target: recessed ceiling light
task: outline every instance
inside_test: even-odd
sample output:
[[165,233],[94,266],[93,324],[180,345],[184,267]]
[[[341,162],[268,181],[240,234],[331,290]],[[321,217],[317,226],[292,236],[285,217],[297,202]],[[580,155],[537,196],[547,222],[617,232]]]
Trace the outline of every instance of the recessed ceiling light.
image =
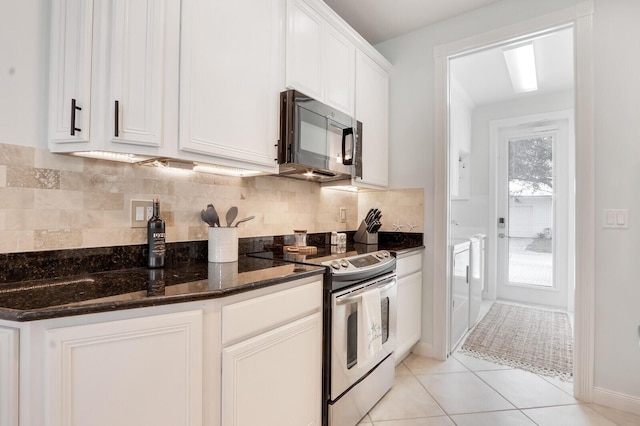
[[515,92],[520,93],[538,90],[536,66],[535,62],[534,47],[532,42],[508,47],[502,50],[508,70]]

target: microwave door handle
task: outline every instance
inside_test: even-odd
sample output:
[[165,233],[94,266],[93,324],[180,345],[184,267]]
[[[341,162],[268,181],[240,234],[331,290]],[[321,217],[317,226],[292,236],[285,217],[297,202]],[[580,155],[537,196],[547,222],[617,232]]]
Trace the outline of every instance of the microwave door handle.
[[[370,290],[367,288],[360,290],[353,293],[349,294],[336,298],[336,304],[339,305],[349,304],[354,302],[360,300],[364,292]],[[396,280],[394,277],[391,282],[384,285],[379,288],[380,292],[384,292],[388,290],[397,284]]]
[[[354,128],[344,128],[342,134],[342,159],[343,165],[353,165],[354,143]],[[349,155],[347,159],[347,146],[346,148],[347,140],[348,135],[350,140],[350,148],[348,152]]]

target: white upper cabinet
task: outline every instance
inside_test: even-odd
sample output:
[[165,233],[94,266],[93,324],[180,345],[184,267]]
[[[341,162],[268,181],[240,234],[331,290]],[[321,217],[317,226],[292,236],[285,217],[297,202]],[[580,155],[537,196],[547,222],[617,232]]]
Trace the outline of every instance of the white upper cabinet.
[[117,0],[109,2],[98,2],[78,0],[55,0],[52,4],[52,33],[50,67],[50,120],[49,131],[50,149],[55,152],[65,152],[98,150],[147,155],[167,155],[170,143],[177,137],[179,32],[180,0]]
[[[354,117],[362,123],[362,176],[353,178],[350,184],[362,187],[380,189],[388,187],[388,137],[389,79],[390,63],[323,2],[319,0],[287,0],[286,53],[285,85]],[[341,182],[330,182],[327,186],[341,185]]]
[[107,131],[113,142],[162,147],[165,137],[164,125],[173,136],[176,132],[177,96],[176,86],[178,73],[178,41],[180,4],[179,0],[156,1],[152,0],[117,0],[113,2],[111,49],[111,95],[109,101],[109,122],[114,126],[110,129],[107,125]]
[[286,49],[286,84],[288,88],[293,88],[309,96],[319,100],[323,98],[323,71],[322,67],[323,61],[323,18],[307,4],[302,1],[288,1],[287,8]]
[[350,115],[354,113],[355,44],[339,31],[323,16],[316,9],[320,7],[317,3],[312,7],[312,3],[301,0],[289,0],[287,8],[286,52],[286,86],[340,110]]
[[[239,0],[231,2],[219,0],[117,0],[101,2],[78,0],[55,0],[52,4],[52,34],[50,68],[50,106],[49,145],[52,152],[103,151],[163,157],[278,173],[275,157],[278,136],[279,94],[282,83],[284,0]],[[77,108],[72,112],[72,99]]]
[[90,139],[91,97],[91,77],[93,30],[93,1],[85,0],[53,0],[51,8],[51,34],[49,116],[49,139],[52,144],[61,144],[74,142],[80,144],[88,144]]
[[367,186],[384,188],[388,186],[389,141],[389,120],[388,116],[389,100],[389,84],[388,73],[380,66],[365,54],[358,52],[356,56],[356,119],[363,123],[362,138],[362,176],[355,179],[358,184],[363,184]]
[[279,133],[279,95],[284,87],[293,88],[363,121],[364,177],[354,180],[354,184],[376,188],[386,187],[388,170],[388,73],[391,65],[321,0],[114,0],[101,2],[93,0],[52,0],[49,117],[49,147],[52,152],[104,151],[205,163],[278,174],[276,156]]
[[237,0],[231,1],[183,0],[180,71],[180,156],[196,161],[210,161],[213,156],[218,164],[243,167],[248,165],[253,169],[277,173],[276,146],[278,139],[280,77],[282,73],[281,38],[281,19],[284,14],[284,0]]
[[325,39],[325,59],[324,63],[325,89],[325,102],[330,105],[348,114],[353,115],[354,111],[355,58],[356,52],[354,44],[348,40],[345,36],[332,26],[328,24]]

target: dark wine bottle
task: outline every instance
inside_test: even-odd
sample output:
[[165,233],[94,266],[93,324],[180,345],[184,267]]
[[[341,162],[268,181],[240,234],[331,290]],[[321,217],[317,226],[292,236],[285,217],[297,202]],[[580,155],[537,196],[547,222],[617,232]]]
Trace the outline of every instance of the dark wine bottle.
[[166,246],[165,245],[165,221],[160,217],[159,204],[159,199],[153,199],[153,215],[149,220],[147,225],[148,237],[148,268],[160,268],[164,267]]

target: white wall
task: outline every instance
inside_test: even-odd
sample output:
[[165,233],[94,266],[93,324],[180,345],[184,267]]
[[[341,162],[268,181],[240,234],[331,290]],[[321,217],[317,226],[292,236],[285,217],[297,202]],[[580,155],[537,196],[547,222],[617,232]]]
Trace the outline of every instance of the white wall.
[[47,118],[46,110],[47,104],[46,90],[47,84],[49,15],[49,1],[39,0],[21,0],[19,1],[2,1],[0,7],[0,143],[8,143],[46,148],[45,134]]
[[[595,0],[594,30],[596,182],[596,201],[597,223],[593,225],[596,236],[596,317],[595,386],[612,395],[619,393],[626,395],[637,405],[640,400],[640,351],[638,329],[640,322],[640,284],[635,266],[640,256],[638,246],[640,239],[640,200],[637,188],[640,181],[640,124],[638,102],[640,95],[640,56],[637,52],[636,40],[640,39],[640,2],[636,0]],[[428,345],[433,342],[433,277],[429,272],[433,266],[433,217],[434,79],[433,47],[465,38],[580,3],[580,0],[505,0],[455,18],[382,43],[376,47],[395,65],[391,77],[391,148],[390,183],[394,186],[425,185],[425,288],[422,342]],[[630,228],[626,230],[605,230],[601,228],[603,208],[628,208]]]
[[[637,45],[640,35],[640,2],[636,0],[596,0],[594,23],[595,127],[596,217],[595,231],[596,241],[596,326],[595,383],[597,387],[640,397],[640,350],[639,341],[640,311],[640,283],[637,266],[640,258],[640,199],[638,192],[640,181],[640,58]],[[608,208],[629,209],[629,229],[623,230],[602,229],[602,210]]]

